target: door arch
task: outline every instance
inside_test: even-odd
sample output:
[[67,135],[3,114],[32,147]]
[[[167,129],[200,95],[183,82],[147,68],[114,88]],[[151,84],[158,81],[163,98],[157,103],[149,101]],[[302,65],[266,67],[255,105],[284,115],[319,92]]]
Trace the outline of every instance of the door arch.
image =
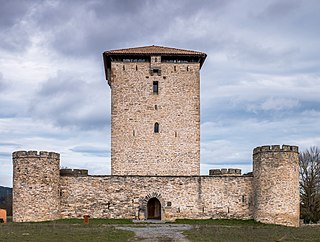
[[154,197],[150,199],[147,204],[147,219],[157,219],[161,220],[161,204],[159,200],[156,198]]

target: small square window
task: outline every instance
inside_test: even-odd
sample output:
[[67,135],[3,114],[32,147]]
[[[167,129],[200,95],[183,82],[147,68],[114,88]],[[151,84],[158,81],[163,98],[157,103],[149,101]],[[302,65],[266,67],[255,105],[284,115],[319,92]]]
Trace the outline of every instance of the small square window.
[[160,69],[153,69],[153,73],[159,75],[160,75]]
[[167,203],[168,208],[169,206],[170,208],[172,204],[169,200]]

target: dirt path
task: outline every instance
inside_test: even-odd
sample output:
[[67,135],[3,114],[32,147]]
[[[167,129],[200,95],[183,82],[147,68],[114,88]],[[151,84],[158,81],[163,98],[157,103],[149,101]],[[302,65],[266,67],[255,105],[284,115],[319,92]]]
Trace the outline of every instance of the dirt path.
[[132,231],[135,233],[135,238],[131,241],[153,242],[168,242],[172,241],[177,242],[190,242],[186,238],[182,233],[183,231],[191,229],[192,227],[191,225],[179,224],[175,225],[169,224],[149,224],[145,225],[134,226],[126,227],[122,226],[116,228],[125,230]]

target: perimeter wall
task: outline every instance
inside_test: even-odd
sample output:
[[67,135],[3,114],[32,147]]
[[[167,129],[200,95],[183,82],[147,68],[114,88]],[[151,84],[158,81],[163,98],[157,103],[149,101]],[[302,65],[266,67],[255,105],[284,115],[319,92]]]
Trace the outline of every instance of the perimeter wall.
[[91,217],[104,218],[117,218],[144,219],[146,215],[146,206],[149,199],[155,197],[161,202],[161,220],[171,220],[179,218],[233,218],[248,219],[252,218],[253,211],[252,188],[253,176],[187,176],[183,177],[163,176],[86,176],[79,177],[71,176],[61,176],[60,181],[60,192],[61,198],[60,206],[62,218],[81,217],[85,214],[89,214]]

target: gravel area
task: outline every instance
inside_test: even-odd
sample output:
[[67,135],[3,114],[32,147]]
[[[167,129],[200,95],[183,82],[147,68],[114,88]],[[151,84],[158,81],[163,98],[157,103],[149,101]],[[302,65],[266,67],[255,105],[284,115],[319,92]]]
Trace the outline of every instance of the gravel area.
[[190,241],[186,239],[186,237],[181,233],[186,230],[190,230],[192,227],[191,225],[179,224],[175,225],[169,224],[145,224],[147,225],[131,226],[129,227],[125,226],[117,227],[117,229],[132,231],[135,233],[135,238],[131,241],[153,242],[168,242],[172,241],[179,242],[188,242]]

